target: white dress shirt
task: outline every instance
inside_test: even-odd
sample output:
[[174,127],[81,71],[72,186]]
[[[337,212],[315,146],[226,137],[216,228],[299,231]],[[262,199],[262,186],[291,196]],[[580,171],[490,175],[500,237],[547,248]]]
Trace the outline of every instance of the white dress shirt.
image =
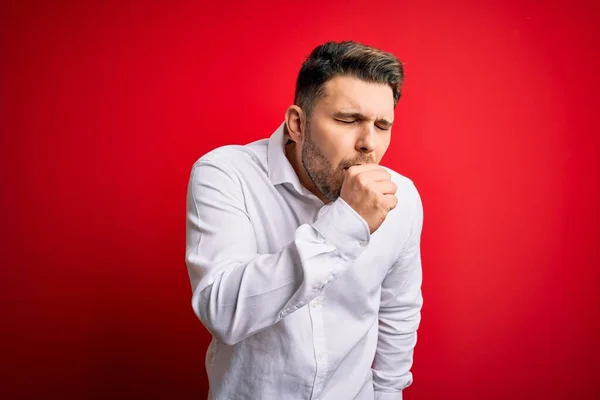
[[402,392],[412,381],[411,367],[422,305],[420,243],[423,215],[420,197],[412,181],[388,168],[397,187],[398,206],[390,212],[382,225],[371,236],[366,221],[341,198],[327,205],[303,187],[284,153],[285,138],[282,124],[270,137],[245,145],[223,146],[201,157],[192,167],[187,200],[186,262],[193,290],[192,305],[194,312],[214,337],[205,356],[210,388],[209,399],[270,400],[402,400]]

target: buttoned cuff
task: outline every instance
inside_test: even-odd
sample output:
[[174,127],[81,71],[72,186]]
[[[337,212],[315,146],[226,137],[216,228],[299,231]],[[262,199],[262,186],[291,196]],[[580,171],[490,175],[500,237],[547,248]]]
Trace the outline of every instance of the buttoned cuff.
[[366,248],[370,240],[370,233],[367,222],[349,205],[340,197],[332,203],[314,223],[313,226],[325,239],[325,240],[333,245],[342,253],[354,259],[358,258]]

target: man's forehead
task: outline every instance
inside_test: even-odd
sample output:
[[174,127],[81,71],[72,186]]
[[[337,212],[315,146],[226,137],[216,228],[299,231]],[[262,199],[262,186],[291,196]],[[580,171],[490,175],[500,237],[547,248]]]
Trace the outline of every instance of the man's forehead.
[[325,107],[330,111],[348,113],[359,113],[369,117],[378,117],[392,119],[394,114],[394,106],[393,93],[390,87],[384,84],[373,84],[364,82],[364,85],[357,82],[339,81],[334,81],[335,78],[325,83],[323,94],[320,100]]

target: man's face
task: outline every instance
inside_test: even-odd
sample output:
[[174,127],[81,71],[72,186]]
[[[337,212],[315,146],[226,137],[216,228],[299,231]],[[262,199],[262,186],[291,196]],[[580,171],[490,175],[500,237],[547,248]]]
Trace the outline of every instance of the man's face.
[[392,90],[388,85],[363,81],[357,78],[346,76],[338,76],[325,83],[325,95],[316,101],[307,126],[302,147],[302,163],[308,175],[320,192],[330,201],[334,201],[339,197],[344,177],[345,169],[353,165],[368,163],[379,163],[388,148],[391,137],[391,124],[394,118],[394,103]]

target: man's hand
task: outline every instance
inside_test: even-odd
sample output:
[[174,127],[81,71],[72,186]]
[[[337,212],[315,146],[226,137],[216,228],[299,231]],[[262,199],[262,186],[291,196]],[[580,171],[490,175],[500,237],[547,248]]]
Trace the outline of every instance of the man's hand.
[[391,175],[385,168],[375,164],[353,165],[346,170],[344,181],[342,185],[340,197],[347,203],[367,222],[371,234],[375,232],[383,222],[389,212],[396,207],[398,201],[395,195],[397,188],[395,183],[391,181]]

